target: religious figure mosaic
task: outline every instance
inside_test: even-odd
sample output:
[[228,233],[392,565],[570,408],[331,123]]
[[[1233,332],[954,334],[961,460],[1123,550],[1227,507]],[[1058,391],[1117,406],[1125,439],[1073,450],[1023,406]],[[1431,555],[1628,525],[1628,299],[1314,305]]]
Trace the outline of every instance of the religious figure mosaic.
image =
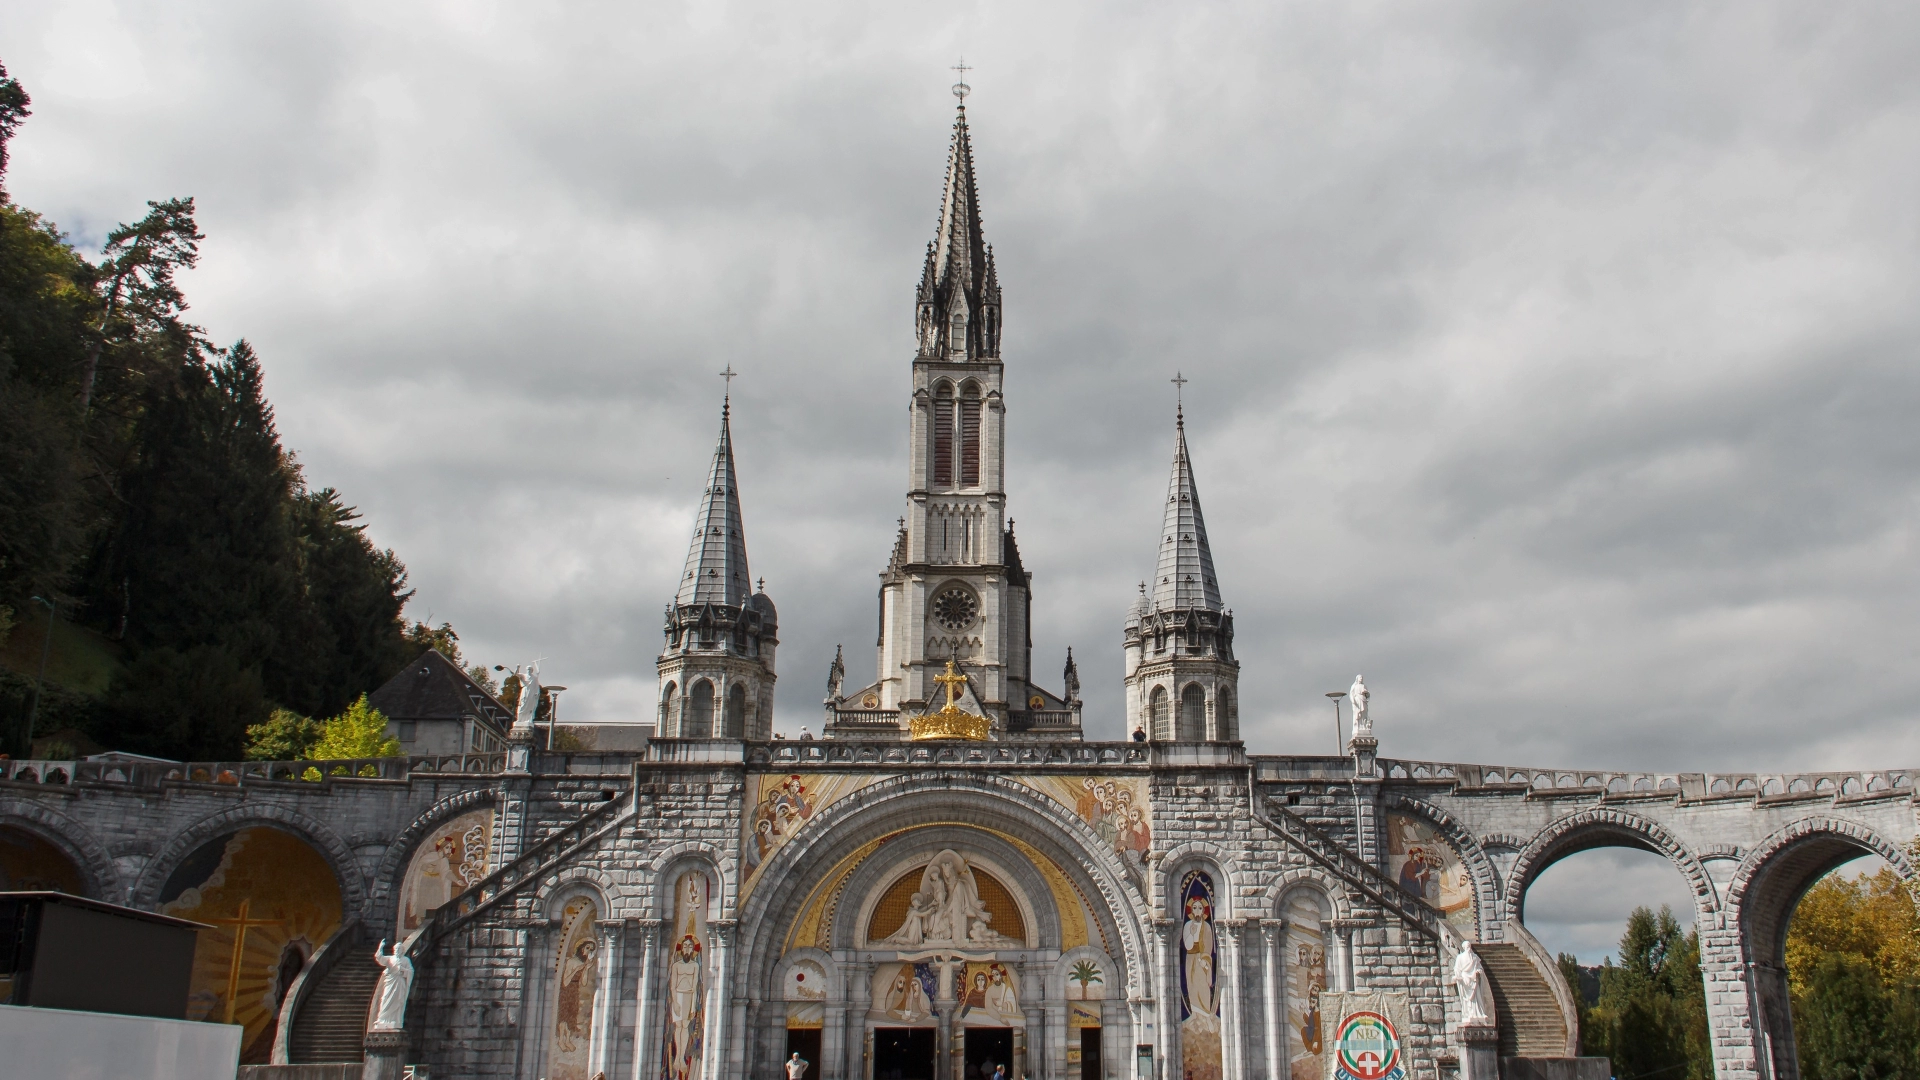
[[769,774],[749,778],[754,796],[754,809],[743,822],[742,853],[747,873],[739,891],[743,899],[755,885],[766,862],[820,810],[875,781],[874,774]]
[[691,871],[682,875],[676,883],[672,929],[668,942],[667,972],[668,1006],[660,1080],[693,1080],[700,1076],[704,1049],[707,988],[705,950],[710,882],[705,872]]
[[554,970],[556,999],[546,1075],[552,1080],[590,1080],[594,1006],[599,988],[599,944],[597,936],[598,906],[588,897],[574,897],[563,906],[560,923],[559,944]]
[[1216,907],[1213,879],[1205,871],[1193,870],[1183,876],[1180,891],[1182,917],[1179,934],[1181,955],[1180,1050],[1183,1080],[1220,1080],[1222,1053],[1217,993],[1218,946],[1214,923]]
[[1143,777],[1087,776],[1048,776],[1023,776],[1026,783],[1073,810],[1075,814],[1095,831],[1102,844],[1131,867],[1142,867],[1152,844],[1152,825],[1147,780]]
[[1324,1043],[1321,999],[1328,986],[1326,945],[1323,927],[1326,915],[1318,899],[1303,890],[1290,894],[1281,912],[1286,923],[1284,971],[1285,975],[1285,1031],[1288,1071],[1291,1080],[1321,1080]]
[[965,992],[960,1001],[960,1019],[963,1024],[982,1026],[1011,1027],[1025,1027],[1025,1018],[1021,1010],[1015,975],[1005,964],[998,962],[967,962],[964,971]]
[[878,1022],[912,1026],[921,1025],[937,1015],[934,1004],[937,995],[938,975],[930,962],[881,964],[875,969],[872,1000],[874,1005],[868,1017]]
[[494,818],[494,810],[482,809],[463,814],[444,822],[423,839],[410,862],[401,886],[401,926],[407,932],[419,929],[428,914],[483,879],[489,870],[488,861]]
[[1428,820],[1404,812],[1390,811],[1386,814],[1389,871],[1406,891],[1420,897],[1442,912],[1453,929],[1471,941],[1477,936],[1472,879],[1456,851]]

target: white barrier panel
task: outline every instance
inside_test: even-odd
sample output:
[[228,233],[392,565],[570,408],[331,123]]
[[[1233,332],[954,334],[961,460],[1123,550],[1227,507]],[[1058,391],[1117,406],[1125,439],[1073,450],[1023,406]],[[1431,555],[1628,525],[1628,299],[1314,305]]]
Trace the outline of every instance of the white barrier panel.
[[37,1080],[234,1080],[237,1074],[242,1026],[31,1007],[0,1005],[0,1074]]

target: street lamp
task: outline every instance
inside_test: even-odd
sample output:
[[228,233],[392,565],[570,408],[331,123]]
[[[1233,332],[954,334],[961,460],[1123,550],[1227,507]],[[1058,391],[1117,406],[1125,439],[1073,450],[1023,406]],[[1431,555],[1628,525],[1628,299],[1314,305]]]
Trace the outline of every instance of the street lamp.
[[34,755],[32,742],[37,716],[37,706],[41,695],[47,661],[50,650],[51,636],[57,612],[57,601],[50,601],[38,596],[32,596],[32,600],[47,607],[49,614],[34,692],[29,711],[25,755],[30,758]]
[[1346,696],[1346,691],[1328,692],[1324,695],[1332,700],[1335,723],[1336,745],[1336,756],[1344,755],[1344,743],[1342,735],[1340,708],[1340,699]]
[[568,688],[563,685],[544,686],[542,691],[548,695],[549,714],[547,750],[552,752],[555,727],[557,723],[557,716],[558,700],[560,693]]

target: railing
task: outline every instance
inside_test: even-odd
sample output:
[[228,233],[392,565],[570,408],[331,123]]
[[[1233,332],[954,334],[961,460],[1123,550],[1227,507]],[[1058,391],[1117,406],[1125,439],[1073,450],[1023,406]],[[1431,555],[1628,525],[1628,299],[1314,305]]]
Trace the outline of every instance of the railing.
[[837,767],[870,765],[912,767],[949,765],[962,766],[1065,766],[1150,765],[1149,743],[1092,743],[1079,741],[1009,742],[862,740],[836,738],[824,740],[798,741],[789,740],[746,744],[746,761],[749,767]]
[[1436,939],[1441,936],[1442,916],[1435,908],[1408,893],[1392,880],[1288,808],[1282,798],[1266,796],[1264,814],[1260,808],[1261,798],[1255,795],[1255,816],[1309,857],[1381,905]]
[[636,797],[631,790],[625,798],[612,798],[588,810],[575,821],[540,840],[527,851],[427,915],[407,952],[418,961],[432,944],[531,883],[538,882],[545,873],[597,838],[603,828],[617,827],[616,811],[633,806]]
[[261,782],[313,782],[341,778],[403,780],[413,773],[482,775],[503,772],[506,761],[505,753],[482,754],[283,761],[165,762],[122,760],[0,760],[0,780],[41,785],[108,784],[154,789],[168,782],[240,786]]
[[1899,768],[1875,771],[1800,773],[1674,773],[1628,772],[1405,761],[1383,759],[1377,764],[1385,779],[1448,782],[1468,790],[1488,788],[1518,792],[1627,798],[1642,797],[1789,799],[1913,794],[1917,768]]

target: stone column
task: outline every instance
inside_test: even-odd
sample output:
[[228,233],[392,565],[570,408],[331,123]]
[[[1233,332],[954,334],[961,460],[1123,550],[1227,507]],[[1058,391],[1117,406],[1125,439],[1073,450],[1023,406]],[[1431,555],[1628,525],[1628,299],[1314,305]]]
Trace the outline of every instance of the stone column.
[[635,1042],[633,1080],[645,1080],[654,1046],[658,1041],[653,1030],[658,994],[655,961],[660,949],[660,936],[664,921],[657,919],[636,920],[642,929],[641,952],[635,1005],[634,1038]]
[[[1737,913],[1720,913],[1711,920],[1698,919],[1701,959],[1708,1023],[1717,1080],[1785,1080],[1798,1075],[1797,1061],[1792,1055],[1791,1018],[1785,1014],[1776,1018],[1762,1005],[1770,972],[1752,967],[1737,928]],[[1781,1014],[1787,1012],[1783,973],[1777,984]]]
[[713,968],[714,982],[708,993],[708,1037],[704,1047],[704,1080],[724,1080],[727,1074],[729,1016],[732,1010],[731,973],[731,950],[733,925],[731,921],[713,920],[708,925],[714,956]]
[[599,975],[591,1019],[591,1037],[589,1051],[589,1074],[607,1072],[612,1065],[613,1047],[617,1046],[613,1031],[619,993],[624,923],[620,920],[601,920],[596,925],[599,932]]
[[1179,1076],[1177,1064],[1171,1060],[1177,1052],[1177,1028],[1179,981],[1175,966],[1173,943],[1175,928],[1171,920],[1161,919],[1154,922],[1157,965],[1155,1055],[1157,1080],[1176,1080]]
[[953,962],[944,962],[937,965],[939,969],[935,1007],[939,1017],[936,1038],[935,1080],[960,1080],[964,1069],[963,1047],[956,1046],[955,1035],[957,1026],[955,1022],[958,1002],[954,985]]
[[848,974],[847,995],[848,1005],[844,1022],[844,1080],[865,1080],[866,1030],[866,1015],[871,1007],[871,989],[875,964],[862,961],[846,965],[844,969]]
[[1216,972],[1216,1003],[1223,988],[1228,991],[1225,1007],[1219,1009],[1222,1026],[1222,1067],[1225,1080],[1245,1080],[1246,1051],[1243,1020],[1244,1002],[1240,947],[1244,921],[1236,920],[1229,922],[1217,922],[1225,948],[1223,950],[1227,977],[1224,988]]
[[1284,973],[1284,922],[1267,918],[1261,925],[1263,993],[1263,1013],[1265,1042],[1266,1080],[1283,1080],[1282,1057],[1285,1045],[1280,1025],[1283,1011]]

